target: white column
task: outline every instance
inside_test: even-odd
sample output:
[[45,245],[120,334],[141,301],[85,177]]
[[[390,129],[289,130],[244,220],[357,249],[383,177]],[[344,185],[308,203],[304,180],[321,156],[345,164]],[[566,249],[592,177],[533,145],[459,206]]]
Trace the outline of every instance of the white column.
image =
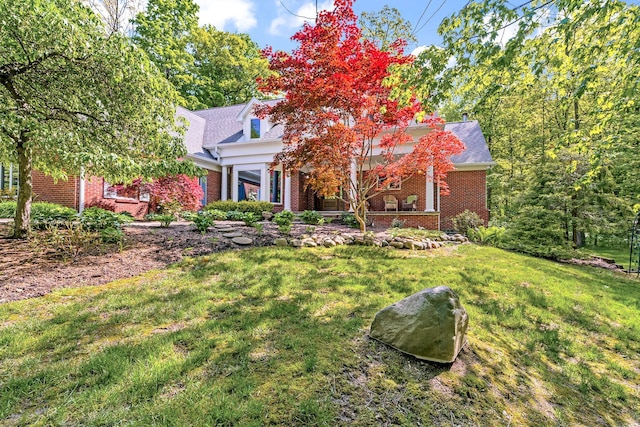
[[221,200],[225,201],[228,200],[228,166],[222,166],[221,185]]
[[79,203],[78,209],[79,213],[82,213],[85,207],[85,178],[84,169],[82,166],[80,170],[79,183],[79,198],[78,205]]
[[287,210],[291,210],[291,176],[289,175],[285,175],[284,184],[284,209]]
[[261,173],[260,196],[260,201],[269,201],[270,187],[270,176],[268,167],[267,163],[261,166]]
[[232,193],[232,200],[236,202],[238,201],[238,171],[236,167],[232,167],[232,181],[231,185]]
[[433,166],[429,166],[428,169],[426,179],[426,192],[425,190],[426,196],[426,205],[425,212],[435,212],[434,205],[434,193],[433,170]]
[[9,179],[8,188],[11,190],[13,186],[12,181],[13,183],[13,164],[10,163],[9,168]]
[[[352,160],[351,165],[351,180],[350,178],[351,183],[355,183],[357,180],[357,169],[356,162]],[[349,191],[350,200],[355,200],[356,196],[355,189],[353,188],[353,184],[350,184]],[[350,203],[349,209],[349,213],[354,211],[353,207],[353,203]]]

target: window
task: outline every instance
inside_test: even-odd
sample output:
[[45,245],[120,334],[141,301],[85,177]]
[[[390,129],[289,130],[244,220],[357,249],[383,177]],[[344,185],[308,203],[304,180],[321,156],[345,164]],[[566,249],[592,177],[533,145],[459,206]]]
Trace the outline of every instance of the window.
[[270,190],[270,202],[276,204],[282,204],[282,175],[281,171],[274,170],[270,172],[270,182],[269,186]]
[[401,180],[398,178],[391,177],[387,178],[383,176],[379,176],[378,179],[378,189],[395,190],[400,190],[401,188]]
[[260,138],[261,135],[260,130],[260,119],[256,118],[252,118],[250,124],[250,137],[251,139],[255,139]]
[[6,165],[0,164],[0,190],[8,190],[13,188],[17,188],[18,184],[18,167],[12,164]]
[[135,185],[127,186],[117,184],[113,185],[104,180],[103,187],[103,197],[106,199],[111,199],[133,201],[144,200],[148,201],[149,199],[148,193],[142,194],[140,192],[139,186]]

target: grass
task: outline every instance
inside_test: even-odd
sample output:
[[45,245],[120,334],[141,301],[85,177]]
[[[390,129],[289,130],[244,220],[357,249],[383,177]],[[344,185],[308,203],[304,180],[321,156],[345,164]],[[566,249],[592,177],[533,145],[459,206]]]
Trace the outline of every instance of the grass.
[[[454,251],[409,252],[360,247],[302,250],[268,248],[230,252],[189,260],[174,268],[100,286],[61,290],[42,298],[0,305],[0,425],[217,425],[221,426],[306,425],[629,425],[640,422],[640,395],[640,327],[638,282],[608,271],[556,263],[485,247],[465,245]],[[425,363],[404,355],[367,338],[369,324],[377,310],[422,288],[446,284],[457,291],[470,317],[469,342],[454,364]]]
[[[592,255],[598,256],[615,260],[617,264],[623,265],[626,270],[629,266],[629,246],[608,247],[594,246],[588,246],[584,248],[584,252],[588,253]],[[634,268],[638,268],[635,265]]]

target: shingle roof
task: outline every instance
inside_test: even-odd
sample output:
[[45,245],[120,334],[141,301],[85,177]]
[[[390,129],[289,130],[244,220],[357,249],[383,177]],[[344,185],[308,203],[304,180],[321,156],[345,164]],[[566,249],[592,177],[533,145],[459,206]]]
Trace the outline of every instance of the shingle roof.
[[177,107],[176,112],[176,116],[186,119],[187,125],[184,139],[186,148],[189,155],[209,160],[213,160],[214,158],[207,150],[203,149],[204,135],[206,124],[206,120],[192,112],[182,107]]
[[477,121],[467,121],[465,122],[454,122],[445,124],[445,129],[450,131],[454,134],[465,144],[466,148],[464,152],[451,158],[454,164],[493,164],[493,160],[490,153],[485,139],[481,129]]
[[[243,141],[243,124],[238,120],[238,116],[248,104],[240,104],[231,106],[219,107],[191,112],[183,108],[178,108],[178,114],[187,118],[190,122],[190,126],[185,138],[189,154],[212,158],[208,151],[214,149],[217,144],[222,144]],[[458,122],[446,123],[445,128],[455,134],[466,146],[465,151],[459,155],[451,157],[454,164],[493,164],[493,160],[489,151],[482,131],[477,121]],[[262,139],[273,140],[283,137],[283,125],[276,125],[262,134]],[[265,101],[270,104],[278,101]]]

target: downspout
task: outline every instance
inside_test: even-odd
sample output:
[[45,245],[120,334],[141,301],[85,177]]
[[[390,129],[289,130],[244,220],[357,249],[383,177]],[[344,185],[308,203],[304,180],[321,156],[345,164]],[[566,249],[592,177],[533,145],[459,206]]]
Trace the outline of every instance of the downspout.
[[441,214],[440,195],[440,186],[439,181],[436,188],[437,194],[436,209],[438,213],[438,231],[442,230],[441,229]]
[[79,213],[82,213],[85,207],[85,188],[84,169],[82,166],[80,170],[79,185],[79,192],[78,209]]

